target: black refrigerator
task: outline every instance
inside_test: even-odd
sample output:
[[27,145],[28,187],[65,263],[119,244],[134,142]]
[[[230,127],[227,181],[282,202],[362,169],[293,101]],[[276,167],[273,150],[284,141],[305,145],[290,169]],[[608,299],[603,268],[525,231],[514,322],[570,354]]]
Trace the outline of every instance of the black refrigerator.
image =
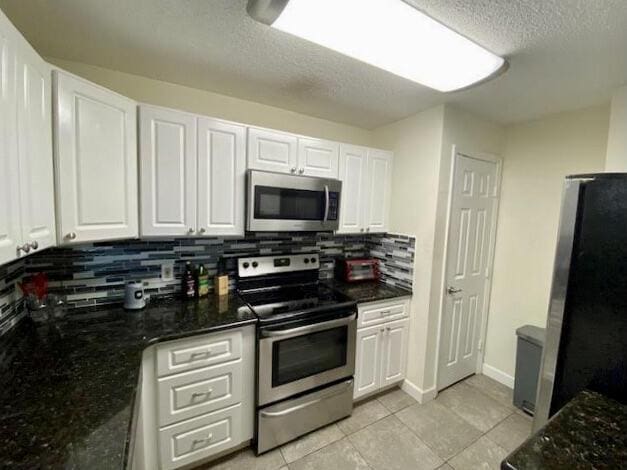
[[599,392],[623,403],[627,403],[627,172],[567,176],[564,187],[560,223],[547,325],[547,333],[538,388],[534,429],[539,428],[581,390],[588,389]]

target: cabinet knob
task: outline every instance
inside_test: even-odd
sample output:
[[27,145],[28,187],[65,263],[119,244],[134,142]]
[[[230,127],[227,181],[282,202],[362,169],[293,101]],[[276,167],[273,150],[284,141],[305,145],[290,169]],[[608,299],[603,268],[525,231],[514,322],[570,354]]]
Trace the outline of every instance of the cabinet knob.
[[304,169],[302,168],[299,169],[299,174],[303,174],[304,173]]
[[295,173],[297,169],[296,167],[293,167],[290,169],[291,173]]
[[25,253],[29,253],[31,248],[30,244],[29,243],[25,243],[20,249]]
[[38,247],[38,242],[36,241],[34,241],[30,243],[30,246],[33,250],[37,250],[39,246]]
[[188,233],[192,234],[195,231],[194,228],[190,227],[188,230]]
[[364,228],[360,228],[360,232],[364,232]]
[[205,233],[206,231],[206,229],[204,228],[200,228],[199,231],[201,234]]
[[380,332],[382,333],[386,330],[384,328],[380,328]]
[[370,229],[368,226],[366,229],[366,232],[369,232],[370,230]]
[[76,239],[77,235],[75,232],[71,232],[67,234],[67,238],[71,240],[72,240]]

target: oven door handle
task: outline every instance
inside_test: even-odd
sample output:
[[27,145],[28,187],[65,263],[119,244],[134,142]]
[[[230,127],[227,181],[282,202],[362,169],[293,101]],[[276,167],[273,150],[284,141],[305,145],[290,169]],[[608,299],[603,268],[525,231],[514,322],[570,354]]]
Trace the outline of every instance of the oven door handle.
[[279,337],[292,337],[328,329],[349,324],[355,320],[358,314],[354,313],[347,317],[320,323],[284,330],[272,330],[262,329],[260,332],[260,336],[264,338]]
[[328,217],[330,200],[329,199],[329,187],[326,183],[324,186],[325,192],[325,208],[323,222],[327,222]]
[[278,417],[283,416],[308,407],[312,405],[316,404],[324,400],[343,393],[347,390],[346,389],[353,386],[353,379],[349,379],[341,384],[340,388],[335,390],[330,393],[323,394],[313,399],[286,409],[274,412],[272,411],[261,411],[261,417]]

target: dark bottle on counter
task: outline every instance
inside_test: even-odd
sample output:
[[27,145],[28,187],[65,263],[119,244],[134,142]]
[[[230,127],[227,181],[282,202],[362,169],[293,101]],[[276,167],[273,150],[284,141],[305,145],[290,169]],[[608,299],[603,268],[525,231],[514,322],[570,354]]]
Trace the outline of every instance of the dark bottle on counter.
[[196,280],[196,296],[200,298],[208,296],[209,290],[209,276],[207,270],[202,263],[200,264],[196,272],[197,273]]
[[196,294],[196,277],[192,266],[190,261],[187,261],[185,265],[184,271],[182,275],[182,287],[181,289],[183,299],[193,299]]

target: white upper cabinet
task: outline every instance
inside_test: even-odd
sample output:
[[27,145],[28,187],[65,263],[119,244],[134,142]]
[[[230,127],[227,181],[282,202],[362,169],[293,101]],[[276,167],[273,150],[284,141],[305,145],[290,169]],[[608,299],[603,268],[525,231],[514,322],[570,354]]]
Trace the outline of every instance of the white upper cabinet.
[[348,145],[341,145],[340,150],[340,157],[339,178],[342,182],[341,204],[340,211],[340,224],[338,232],[343,233],[350,233],[363,232],[365,229],[364,225],[367,173],[367,148]]
[[141,234],[145,236],[180,236],[195,233],[197,229],[196,217],[197,207],[196,187],[197,159],[197,119],[194,115],[156,107],[142,105],[139,110],[140,120],[140,189],[141,211]]
[[30,244],[31,249],[42,249],[56,245],[55,228],[54,184],[53,173],[51,122],[51,99],[50,66],[23,40],[17,47],[17,83],[18,152],[19,160],[22,240],[22,244]]
[[55,71],[55,118],[57,206],[59,216],[58,231],[59,243],[66,243],[138,237],[137,202],[138,198],[137,169],[136,102],[111,91],[61,71]]
[[246,127],[208,118],[198,118],[198,232],[202,235],[244,235],[244,206],[246,159],[246,149],[245,145],[246,133]]
[[298,139],[295,135],[257,128],[248,128],[248,168],[253,169],[271,171],[285,173],[296,173],[298,164],[297,145]]
[[389,218],[391,191],[392,165],[393,156],[391,152],[381,150],[369,149],[368,154],[368,172],[366,188],[365,217],[364,224],[367,232],[383,232],[387,231]]
[[339,155],[339,144],[329,141],[319,139],[307,138],[298,138],[298,174],[303,174],[309,176],[338,179]]
[[17,145],[15,69],[15,42],[5,17],[0,12],[0,202],[0,264],[8,262],[18,257],[17,247],[21,242],[21,228],[19,216],[20,207],[19,202],[19,182]]

